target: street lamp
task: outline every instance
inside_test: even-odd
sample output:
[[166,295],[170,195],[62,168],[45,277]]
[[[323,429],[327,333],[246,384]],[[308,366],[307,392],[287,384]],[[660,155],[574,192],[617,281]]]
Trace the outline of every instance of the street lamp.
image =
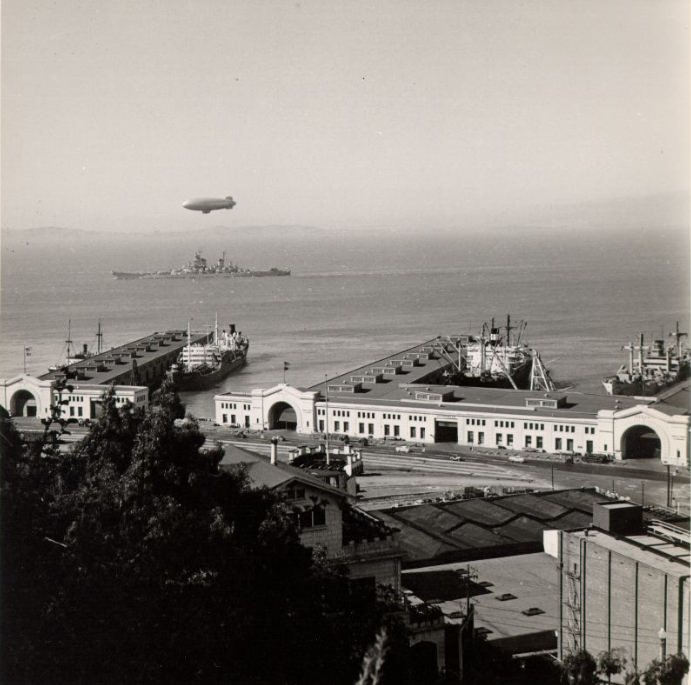
[[660,661],[664,661],[666,656],[666,639],[667,635],[663,626],[659,631],[658,635],[660,642]]

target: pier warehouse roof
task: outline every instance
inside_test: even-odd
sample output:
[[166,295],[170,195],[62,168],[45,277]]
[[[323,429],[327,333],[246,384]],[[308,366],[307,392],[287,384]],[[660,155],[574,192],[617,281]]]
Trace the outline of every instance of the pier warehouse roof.
[[[143,385],[156,385],[162,378],[167,368],[176,361],[181,351],[187,344],[187,332],[182,330],[172,330],[161,333],[156,332],[139,339],[101,353],[90,356],[40,376],[40,380],[54,380],[64,377],[66,371],[69,378],[100,385],[116,384]],[[191,343],[204,343],[209,339],[209,333],[192,333]]]

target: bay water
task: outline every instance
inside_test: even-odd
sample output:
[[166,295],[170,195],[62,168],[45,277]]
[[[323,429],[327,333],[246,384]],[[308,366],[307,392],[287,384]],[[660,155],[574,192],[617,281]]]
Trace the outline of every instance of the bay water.
[[[97,324],[100,319],[106,349],[158,331],[186,328],[189,319],[194,330],[208,330],[217,312],[221,324],[233,323],[251,339],[248,365],[209,391],[182,395],[191,413],[201,417],[212,417],[214,393],[268,387],[283,381],[283,361],[290,363],[286,381],[304,388],[439,335],[476,332],[494,316],[502,326],[508,313],[514,323],[528,322],[522,340],[537,348],[556,381],[584,392],[604,393],[599,380],[627,360],[620,347],[643,331],[647,339],[667,337],[677,320],[685,332],[689,322],[689,238],[686,231],[666,228],[573,231],[526,228],[447,232],[347,231],[287,227],[268,229],[221,229],[180,234],[105,235],[47,229],[5,233],[2,246],[2,275],[0,377],[9,378],[23,371],[25,346],[31,347],[26,372],[38,376],[64,357],[69,320],[74,344],[95,346]],[[110,271],[166,270],[190,260],[199,248],[212,264],[226,250],[226,259],[248,268],[291,268],[290,277],[133,280],[114,280]]]

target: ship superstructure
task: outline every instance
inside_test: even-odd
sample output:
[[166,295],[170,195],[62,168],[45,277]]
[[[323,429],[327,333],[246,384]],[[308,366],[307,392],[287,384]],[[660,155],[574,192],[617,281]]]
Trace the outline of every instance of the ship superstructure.
[[209,264],[206,258],[202,256],[201,250],[197,250],[192,260],[178,268],[166,271],[144,272],[130,272],[112,271],[113,278],[120,280],[179,278],[230,277],[254,277],[289,276],[292,271],[273,267],[267,270],[254,270],[241,267],[231,261],[227,261],[225,250],[215,264]]
[[664,338],[654,339],[651,345],[645,345],[644,333],[640,333],[636,343],[630,342],[621,349],[629,352],[628,363],[621,365],[616,374],[603,379],[603,387],[610,395],[633,395],[646,396],[655,395],[671,385],[689,377],[691,369],[691,354],[684,341],[688,334],[680,331],[677,321],[674,332],[670,333],[668,342]]
[[191,343],[191,333],[188,325],[188,344],[183,348],[177,361],[170,369],[169,375],[179,390],[196,390],[209,388],[246,363],[246,359],[249,347],[249,339],[237,330],[235,324],[229,324],[227,329],[219,330],[217,317],[211,341]]
[[480,335],[458,335],[438,338],[435,344],[435,349],[450,365],[444,372],[447,383],[457,385],[486,385],[492,387],[511,387],[515,389],[554,390],[554,385],[536,350],[521,342],[521,337],[527,324],[523,321],[512,327],[510,316],[507,316],[506,325],[502,327],[496,326],[493,318],[490,324],[483,323]]

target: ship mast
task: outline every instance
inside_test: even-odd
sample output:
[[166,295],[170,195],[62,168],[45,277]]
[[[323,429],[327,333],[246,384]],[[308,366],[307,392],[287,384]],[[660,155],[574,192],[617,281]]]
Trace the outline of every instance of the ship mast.
[[66,342],[66,346],[67,362],[69,365],[71,356],[71,347],[72,343],[71,336],[71,320],[68,320],[68,334]]

